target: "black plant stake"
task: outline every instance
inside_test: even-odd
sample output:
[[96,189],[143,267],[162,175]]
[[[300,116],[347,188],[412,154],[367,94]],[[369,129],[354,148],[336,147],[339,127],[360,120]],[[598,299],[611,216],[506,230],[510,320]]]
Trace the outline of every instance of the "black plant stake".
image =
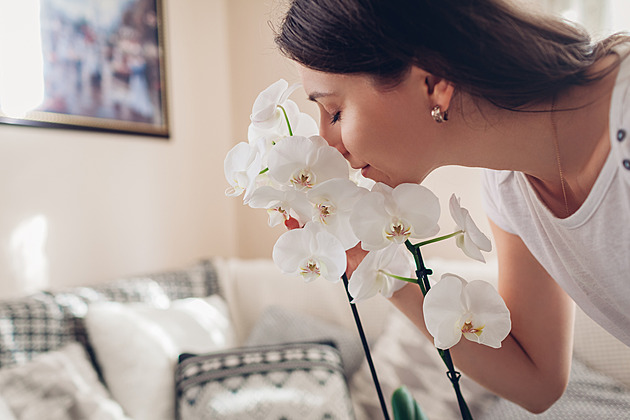
[[348,279],[345,272],[342,277],[345,289],[359,334],[368,363],[372,377],[380,403],[384,418],[386,420],[390,420],[388,413],[386,403],[384,398],[373,362],[368,344],[357,309],[355,304],[352,303],[352,297],[348,290]]

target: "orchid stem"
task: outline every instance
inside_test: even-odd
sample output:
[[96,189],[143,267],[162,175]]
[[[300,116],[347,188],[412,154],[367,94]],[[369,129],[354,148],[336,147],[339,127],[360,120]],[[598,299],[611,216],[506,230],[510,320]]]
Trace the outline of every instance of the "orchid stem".
[[[459,382],[461,375],[455,368],[449,350],[444,350],[438,349],[439,354],[444,362],[448,370],[447,375],[455,391],[461,415],[463,420],[472,420],[472,416],[460,389]],[[428,275],[432,274],[432,270],[427,268],[424,264],[420,248],[425,243],[413,244],[409,241],[406,241],[405,244],[412,253],[416,264],[417,283],[420,287],[425,297],[430,288],[430,284],[428,279]],[[461,233],[462,230],[446,236],[426,241],[428,243],[434,242],[452,237]]]
[[392,274],[384,272],[382,273],[386,274],[389,277],[397,279],[403,281],[416,284],[417,283],[417,279],[410,278],[406,277],[399,276]]
[[418,248],[422,246],[437,242],[448,239],[452,238],[463,233],[463,230],[459,230],[450,234],[424,241],[414,245],[413,246]]
[[288,116],[284,107],[280,105],[277,105],[277,107],[281,109],[284,115],[287,125],[290,137],[291,136],[293,136],[293,134],[291,126],[289,121]]

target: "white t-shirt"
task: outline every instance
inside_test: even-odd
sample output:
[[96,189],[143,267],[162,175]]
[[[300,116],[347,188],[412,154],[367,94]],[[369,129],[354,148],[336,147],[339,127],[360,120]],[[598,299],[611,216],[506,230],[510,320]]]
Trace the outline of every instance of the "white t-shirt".
[[486,212],[497,226],[520,237],[533,255],[556,281],[589,316],[621,341],[630,347],[630,58],[621,64],[611,102],[610,117],[610,131],[611,151],[592,189],[583,205],[568,218],[560,219],[554,216],[540,199],[522,172],[485,170],[483,181],[483,201]]

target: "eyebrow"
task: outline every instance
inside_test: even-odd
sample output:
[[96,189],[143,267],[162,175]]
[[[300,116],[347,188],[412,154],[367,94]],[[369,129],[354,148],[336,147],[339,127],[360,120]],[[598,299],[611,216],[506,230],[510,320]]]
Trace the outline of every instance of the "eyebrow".
[[323,97],[330,96],[334,95],[332,93],[320,92],[314,92],[310,94],[309,93],[308,100],[315,102],[318,100],[316,99]]

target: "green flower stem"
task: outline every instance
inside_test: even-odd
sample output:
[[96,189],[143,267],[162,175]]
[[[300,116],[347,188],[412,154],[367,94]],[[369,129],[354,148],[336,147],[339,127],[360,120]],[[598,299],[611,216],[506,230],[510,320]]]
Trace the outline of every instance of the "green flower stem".
[[417,279],[414,279],[406,277],[399,276],[385,272],[382,273],[386,275],[389,277],[397,279],[403,281],[411,283],[417,284]]
[[[444,350],[438,349],[439,354],[447,367],[447,376],[451,382],[455,392],[462,417],[463,420],[472,420],[472,416],[460,389],[459,382],[461,375],[455,368],[449,350]],[[417,282],[425,296],[430,288],[428,279],[428,275],[433,272],[425,267],[420,248],[422,243],[414,245],[407,241],[404,243],[413,254],[417,269],[416,273],[418,277]],[[430,243],[449,238],[461,233],[461,230],[452,234],[438,238],[425,242]]]
[[267,173],[265,172],[269,171],[269,170],[268,166],[267,168],[265,168],[259,172],[259,176],[261,174]]
[[419,243],[414,245],[413,246],[418,248],[422,246],[437,242],[448,239],[459,235],[463,233],[465,231],[461,230],[456,231],[450,234],[439,237],[438,237],[425,241]]
[[281,109],[284,115],[287,125],[290,137],[291,136],[293,136],[293,134],[291,126],[286,111],[283,106],[279,105],[276,106]]

